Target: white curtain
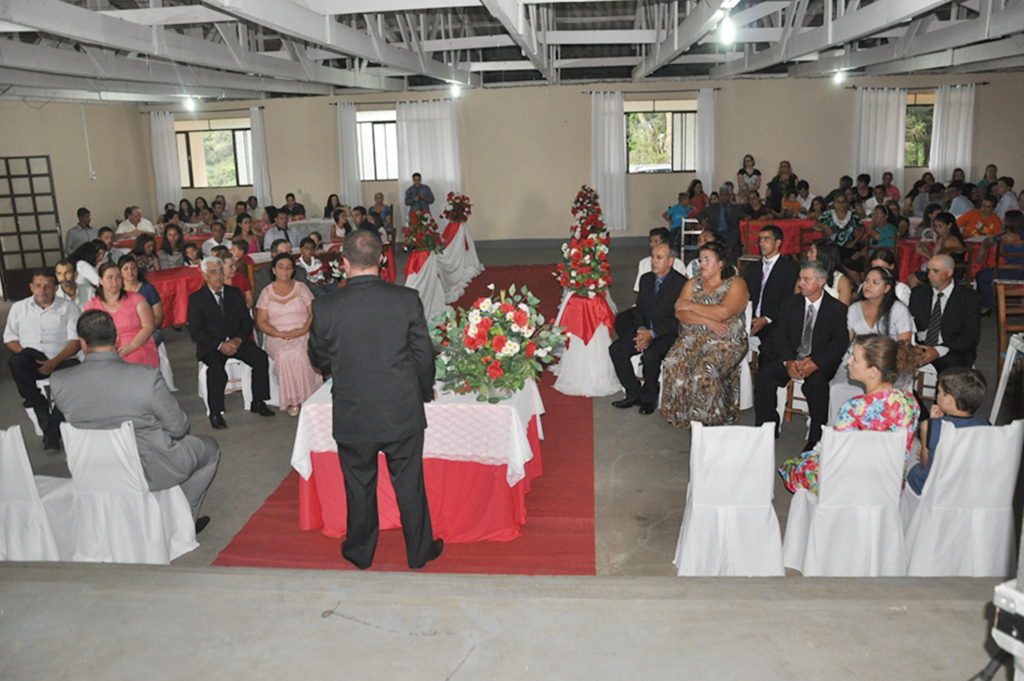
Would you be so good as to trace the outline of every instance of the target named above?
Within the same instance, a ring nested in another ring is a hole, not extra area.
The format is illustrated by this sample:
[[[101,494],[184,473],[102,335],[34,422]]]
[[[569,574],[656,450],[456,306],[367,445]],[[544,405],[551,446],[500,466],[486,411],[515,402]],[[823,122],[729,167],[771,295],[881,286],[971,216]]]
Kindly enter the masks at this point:
[[[350,103],[338,102],[337,107],[337,115],[340,189],[339,196],[343,205],[355,206],[363,204],[359,167],[356,109],[354,104]]]
[[[696,133],[696,179],[701,180],[705,193],[709,194],[718,188],[715,182],[715,127],[717,91],[713,88],[700,88],[698,95]]]
[[[950,179],[955,168],[962,168],[968,178],[971,174],[975,84],[952,86],[941,86],[937,89],[934,109],[930,157],[930,169],[939,182],[944,182]]]
[[[851,176],[855,177],[863,173],[870,174],[872,185],[880,184],[884,171],[893,173],[893,183],[903,195],[903,176],[905,149],[905,128],[907,89],[887,88],[856,88],[852,131]]]
[[[262,108],[258,106],[250,107],[251,134],[253,166],[252,170],[253,178],[253,194],[257,197],[260,206],[274,206],[271,190],[268,159],[265,138],[265,131]]]
[[[454,99],[441,100],[410,102],[397,102],[396,109],[398,156],[398,214],[395,225],[404,224],[406,219],[405,191],[412,185],[412,174],[421,173],[422,183],[430,187],[435,199],[430,211],[436,218],[444,209],[447,194],[452,191],[462,193],[462,175],[458,133],[457,104]]]
[[[165,111],[153,111],[149,113],[150,121],[151,144],[155,175],[156,194],[158,214],[163,213],[163,206],[168,203],[177,205],[181,197],[181,178],[174,124],[174,113]]]
[[[626,131],[622,91],[612,92],[593,92],[591,102],[591,185],[597,193],[605,222],[609,230],[626,230],[629,226],[628,201],[626,184],[627,164]]]

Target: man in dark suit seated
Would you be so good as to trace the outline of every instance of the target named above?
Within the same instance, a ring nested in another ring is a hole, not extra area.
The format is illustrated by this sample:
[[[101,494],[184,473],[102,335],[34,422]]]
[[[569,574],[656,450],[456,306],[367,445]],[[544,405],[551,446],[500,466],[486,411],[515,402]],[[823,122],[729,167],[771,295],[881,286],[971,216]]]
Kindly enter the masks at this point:
[[[652,271],[643,275],[640,280],[640,290],[634,306],[618,314],[615,321],[615,328],[618,338],[608,349],[619,380],[626,392],[625,398],[612,403],[614,407],[625,408],[640,405],[640,413],[646,415],[654,412],[659,394],[659,380],[661,363],[677,338],[679,325],[674,315],[674,305],[686,281],[685,277],[673,269],[673,260],[668,243],[658,243],[652,250],[651,263]],[[641,352],[644,378],[642,389],[632,367],[631,358]]]
[[[747,219],[740,205],[733,203],[732,190],[729,185],[723,185],[719,190],[719,196],[720,200],[718,204],[710,204],[702,211],[692,216],[699,221],[703,229],[707,229],[717,232],[720,238],[729,248],[733,258],[733,265],[742,253],[742,241],[739,221]]]
[[[776,322],[783,302],[795,296],[795,290],[800,271],[799,264],[787,257],[782,256],[781,251],[784,235],[780,228],[774,225],[767,225],[759,231],[758,243],[762,258],[756,263],[749,263],[745,273],[745,279],[753,306],[750,335],[758,338],[762,347],[770,343],[770,339],[777,326]]]
[[[362,570],[371,567],[379,532],[377,501],[378,453],[384,452],[399,508],[410,568],[418,569],[441,554],[444,540],[434,538],[424,483],[422,456],[426,423],[424,403],[433,400],[434,355],[421,300],[415,290],[382,281],[379,276],[382,244],[376,232],[360,229],[347,236],[342,257],[348,277],[346,286],[314,300],[308,352],[312,365],[333,375],[333,434],[338,447],[347,500],[347,533],[341,549],[343,557]]]
[[[959,286],[953,281],[954,261],[949,255],[943,254],[931,258],[928,263],[928,285],[919,285],[912,290],[909,307],[918,330],[917,347],[919,365],[931,364],[939,373],[948,368],[957,366],[972,367],[977,357],[977,347],[980,340],[980,304],[977,294],[965,286]]]
[[[180,486],[189,502],[198,533],[209,523],[209,516],[199,517],[200,507],[217,470],[220,454],[218,443],[210,436],[190,436],[188,418],[169,390],[159,369],[145,365],[125,362],[116,351],[117,331],[112,317],[102,309],[82,313],[77,322],[77,331],[85,357],[79,366],[54,373],[51,379],[51,393],[65,420],[78,429],[115,430],[125,421],[132,421],[140,460],[150,490],[159,491]]]
[[[202,272],[206,285],[189,296],[188,327],[190,336],[197,347],[197,358],[207,365],[207,399],[209,404],[211,425],[216,429],[228,427],[223,417],[224,391],[227,384],[226,363],[232,357],[252,367],[252,412],[261,416],[275,416],[264,402],[270,397],[269,364],[267,354],[252,341],[253,324],[242,293],[238,288],[224,285],[223,263],[218,257],[207,257],[202,260]]]
[[[829,385],[844,356],[850,341],[847,325],[847,306],[823,291],[828,274],[819,262],[804,262],[800,270],[798,285],[803,296],[793,296],[782,304],[777,322],[778,326],[768,345],[763,345],[755,382],[755,423],[759,426],[767,422],[778,423],[777,404],[777,390],[792,379],[803,380],[802,391],[806,399],[810,416],[810,434],[803,451],[811,449],[820,440],[821,429],[828,417]]]

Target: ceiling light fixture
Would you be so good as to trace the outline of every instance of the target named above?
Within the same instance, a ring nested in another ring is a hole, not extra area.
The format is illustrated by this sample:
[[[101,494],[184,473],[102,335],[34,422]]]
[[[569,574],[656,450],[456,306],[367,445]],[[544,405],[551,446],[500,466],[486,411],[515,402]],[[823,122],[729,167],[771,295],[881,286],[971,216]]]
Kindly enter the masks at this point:
[[[461,88],[459,84],[455,83],[450,88],[452,98],[458,98],[461,93]]]
[[[195,110],[196,104],[193,98],[189,96],[185,100],[185,108],[190,112]]]
[[[727,15],[721,22],[719,26],[719,39],[722,44],[730,45],[734,43],[736,39],[736,34],[737,30],[735,24]]]
[[[841,71],[837,71],[833,78],[834,83],[838,85],[842,84],[845,80],[846,77],[844,72],[840,70]]]

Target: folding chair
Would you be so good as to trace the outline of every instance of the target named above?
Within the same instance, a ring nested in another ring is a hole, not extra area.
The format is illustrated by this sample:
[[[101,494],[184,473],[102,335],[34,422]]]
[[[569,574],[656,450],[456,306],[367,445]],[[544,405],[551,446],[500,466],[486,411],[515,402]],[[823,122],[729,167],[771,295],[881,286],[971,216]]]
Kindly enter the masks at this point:
[[[998,278],[993,281],[996,297],[998,355],[998,371],[1002,372],[1007,353],[1008,340],[1010,336],[1024,331],[1024,281],[1008,280],[1000,280]]]
[[[232,358],[225,363],[225,369],[228,379],[225,389],[225,394],[242,391],[243,399],[243,405],[246,410],[251,408],[253,399],[252,392],[252,368],[239,360]],[[198,396],[203,400],[208,417],[210,413],[208,398],[207,379],[208,366],[201,360],[198,364]],[[268,357],[268,370],[270,382],[270,397],[265,403],[272,406],[279,406],[279,389],[275,371],[275,364],[273,359]]]

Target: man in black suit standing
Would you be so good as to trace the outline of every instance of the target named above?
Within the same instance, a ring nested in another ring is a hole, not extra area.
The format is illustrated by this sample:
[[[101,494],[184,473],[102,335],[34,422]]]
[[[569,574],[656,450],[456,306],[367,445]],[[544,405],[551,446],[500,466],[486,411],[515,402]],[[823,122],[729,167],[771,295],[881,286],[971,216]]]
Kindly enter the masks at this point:
[[[918,344],[916,348],[919,365],[932,364],[937,373],[951,367],[972,367],[977,357],[977,347],[980,340],[980,303],[976,293],[965,286],[958,286],[953,280],[954,262],[949,255],[943,254],[931,258],[928,263],[928,284],[915,287],[911,294],[909,307],[918,330]]]
[[[424,483],[422,457],[426,423],[424,403],[433,400],[434,356],[422,303],[416,291],[380,280],[381,243],[376,231],[356,230],[346,238],[342,261],[349,278],[346,286],[314,300],[308,352],[313,365],[333,375],[333,435],[337,442],[347,498],[347,534],[341,550],[344,557],[362,570],[371,567],[379,532],[377,497],[378,453],[384,451],[399,507],[410,569],[419,569],[442,553],[443,539],[434,540]]]
[[[207,365],[207,394],[211,425],[216,429],[228,427],[223,417],[224,391],[227,384],[226,362],[233,357],[252,367],[252,412],[261,416],[275,416],[264,402],[270,397],[269,364],[267,354],[252,341],[253,324],[242,292],[237,288],[224,285],[223,263],[219,257],[205,257],[201,266],[206,285],[189,296],[188,327],[190,336],[197,347],[197,358]]]
[[[802,296],[790,298],[782,304],[775,332],[764,362],[760,362],[755,381],[755,423],[759,426],[767,422],[778,422],[777,405],[777,390],[792,379],[803,380],[802,390],[807,402],[811,420],[809,438],[803,451],[811,449],[820,440],[821,429],[828,417],[829,384],[840,364],[849,344],[849,333],[847,327],[847,306],[823,291],[828,276],[821,264],[816,262],[806,262],[801,266],[798,283]]]
[[[654,412],[659,394],[659,380],[661,363],[678,336],[679,324],[674,315],[674,305],[686,281],[685,277],[673,269],[673,260],[668,243],[658,243],[652,250],[651,263],[652,271],[643,275],[640,280],[640,290],[634,306],[618,314],[615,321],[615,328],[618,338],[608,349],[619,380],[626,392],[625,398],[612,403],[617,408],[627,408],[640,404],[640,414],[648,415]],[[641,352],[644,378],[642,388],[631,365],[631,358]]]
[[[771,344],[770,339],[777,326],[776,322],[783,302],[793,297],[800,271],[799,265],[791,259],[782,256],[781,252],[784,236],[782,230],[774,225],[767,225],[759,231],[758,243],[762,258],[756,263],[751,263],[746,269],[745,278],[753,307],[750,335],[755,336],[760,340],[760,357],[765,359],[764,350]]]

